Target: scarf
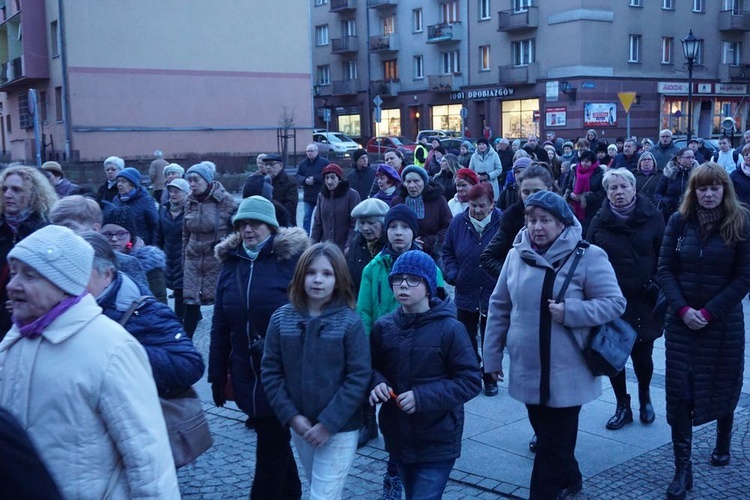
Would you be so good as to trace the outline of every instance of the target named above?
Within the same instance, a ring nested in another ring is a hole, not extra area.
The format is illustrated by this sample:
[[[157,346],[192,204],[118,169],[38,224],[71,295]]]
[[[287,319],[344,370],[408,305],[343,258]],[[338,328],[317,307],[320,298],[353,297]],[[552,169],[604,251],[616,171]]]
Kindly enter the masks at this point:
[[[259,243],[254,247],[248,247],[243,241],[242,245],[244,250],[250,259],[253,261],[255,260],[266,243],[270,240],[271,236],[269,235],[266,239]]]
[[[697,216],[700,226],[707,226],[721,220],[724,214],[723,212],[723,208],[720,206],[713,209],[706,209],[698,207],[696,212]]]
[[[481,220],[478,220],[471,216],[468,217],[473,226],[481,237],[486,227],[490,222],[492,218],[491,213]]]
[[[113,188],[116,184],[116,179],[111,181],[109,180],[107,180],[107,184],[108,188],[109,189]]]
[[[133,198],[136,194],[138,192],[138,188],[135,188],[125,194],[120,194],[119,197],[122,202],[126,202]]]
[[[392,185],[392,186],[386,189],[380,191],[386,195],[391,195],[395,192],[396,188],[396,185]]]
[[[19,328],[20,334],[23,338],[32,339],[38,338],[51,323],[76,304],[89,292],[85,290],[82,294],[78,296],[68,297],[60,302],[44,315],[25,325],[23,325],[13,316],[13,322]]]
[[[425,209],[423,199],[421,194],[415,197],[407,195],[404,201],[405,205],[413,210],[417,215],[417,219],[422,220],[425,216]]]
[[[20,211],[18,215],[12,216],[8,214],[4,214],[4,219],[7,224],[14,234],[17,234],[18,227],[27,220],[31,216],[32,210],[31,208],[27,208]]]
[[[627,220],[631,215],[635,208],[636,204],[636,197],[634,196],[632,201],[627,205],[625,207],[619,208],[616,207],[610,203],[609,204],[611,210],[614,215],[618,218],[623,220]]]
[[[578,164],[576,171],[573,193],[579,196],[590,191],[590,182],[591,178],[598,167],[598,162],[594,162],[588,169],[584,169],[581,164]],[[579,200],[575,200],[571,202],[574,213],[579,220],[585,220],[585,210],[581,205]]]
[[[367,247],[372,259],[383,249],[381,238],[379,238],[373,241],[367,241]]]
[[[186,203],[186,199],[181,202],[182,203],[177,204],[170,201],[169,206],[169,212],[175,217],[182,213],[184,209]]]

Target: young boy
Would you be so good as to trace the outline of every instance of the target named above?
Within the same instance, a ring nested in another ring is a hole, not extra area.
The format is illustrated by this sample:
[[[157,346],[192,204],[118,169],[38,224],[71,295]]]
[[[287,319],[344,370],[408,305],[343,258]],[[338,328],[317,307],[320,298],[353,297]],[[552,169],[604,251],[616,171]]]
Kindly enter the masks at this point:
[[[370,339],[372,356],[373,384],[369,400],[372,406],[381,401],[380,425],[385,441],[386,449],[395,463],[408,500],[412,498],[441,498],[456,458],[460,456],[464,417],[463,404],[477,395],[481,388],[480,369],[464,326],[456,318],[456,309],[450,299],[437,297],[438,269],[431,257],[421,250],[404,252],[395,262],[389,276],[393,294],[400,305],[396,311],[379,319],[373,326]]]

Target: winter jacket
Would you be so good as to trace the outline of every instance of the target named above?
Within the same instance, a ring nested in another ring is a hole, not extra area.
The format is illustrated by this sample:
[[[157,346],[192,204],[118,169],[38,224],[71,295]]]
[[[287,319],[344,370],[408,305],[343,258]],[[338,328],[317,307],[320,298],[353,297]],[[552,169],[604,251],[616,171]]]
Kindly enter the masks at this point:
[[[139,261],[145,273],[151,293],[160,303],[167,304],[166,284],[164,270],[166,263],[165,253],[155,246],[145,246],[139,237],[129,253]]]
[[[678,210],[684,195],[692,169],[699,165],[695,161],[690,169],[684,169],[675,165],[671,160],[663,170],[663,174],[658,181],[655,193],[655,199],[657,203],[657,208],[664,216],[665,221],[669,219],[673,213]]]
[[[159,221],[157,233],[156,245],[165,253],[165,266],[163,270],[165,279],[166,287],[173,290],[183,288],[183,262],[182,231],[184,219],[184,209],[175,217],[170,211],[170,202],[166,202],[159,210]]]
[[[87,295],[49,324],[38,339],[22,338],[17,326],[13,326],[0,345],[0,405],[10,411],[28,433],[64,497],[68,499],[103,498],[109,486],[111,499],[149,498],[154,499],[180,499],[172,453],[155,385],[145,350],[125,329],[105,316],[91,294]]]
[[[641,154],[635,153],[628,158],[624,153],[618,153],[614,159],[614,163],[612,168],[624,168],[628,170],[633,171],[637,168],[638,161]]]
[[[493,188],[494,200],[497,201],[501,190],[499,186],[498,177],[503,173],[503,167],[497,152],[492,148],[487,148],[484,154],[477,149],[474,153],[471,160],[469,168],[478,174],[482,173],[488,175],[489,181]]]
[[[116,182],[110,186],[109,182],[106,179],[103,184],[98,188],[96,196],[96,200],[100,203],[100,206],[104,202],[108,202],[112,203],[119,193]]]
[[[440,170],[438,174],[432,177],[432,181],[437,184],[441,186],[443,190],[443,195],[447,202],[449,201],[455,196],[456,192],[454,175],[450,171],[446,171]]]
[[[494,208],[490,215],[490,221],[480,237],[469,217],[469,209],[454,218],[448,230],[445,244],[443,248],[443,266],[446,282],[455,286],[455,304],[457,309],[474,312],[479,312],[486,315],[489,298],[497,280],[480,267],[480,256],[493,238],[500,226],[501,212]]]
[[[169,162],[162,158],[157,158],[150,163],[149,170],[149,176],[151,183],[151,188],[154,190],[165,190],[165,183],[164,168],[169,165]]]
[[[115,256],[117,260],[119,270],[129,277],[138,287],[142,295],[149,295],[154,296],[150,288],[146,274],[140,262],[136,257],[115,251]]]
[[[506,346],[510,358],[509,395],[525,404],[544,405],[555,408],[580,406],[601,396],[601,379],[593,376],[584,359],[582,349],[589,339],[591,327],[603,324],[618,317],[625,311],[626,301],[619,288],[615,274],[605,252],[593,244],[586,249],[575,270],[564,298],[564,324],[553,322],[547,304],[548,299],[555,299],[574,261],[572,254],[581,239],[581,228],[577,221],[575,225],[567,227],[542,256],[532,248],[528,230],[522,230],[514,241],[514,248],[510,251],[490,300],[484,344],[484,370],[488,373],[500,371]],[[549,390],[543,399],[543,393],[546,386]]]
[[[423,250],[437,260],[441,254],[446,232],[453,218],[446,200],[442,194],[442,188],[431,181],[424,189],[422,193],[425,214],[423,219],[418,219],[419,232],[417,236],[423,240]],[[397,190],[398,195],[393,198],[391,206],[405,203],[408,192],[402,184]]]
[[[604,249],[615,272],[620,289],[627,300],[627,307],[622,317],[637,331],[639,340],[648,341],[654,340],[662,335],[663,325],[653,316],[652,311],[656,302],[656,295],[649,297],[644,293],[644,285],[652,280],[658,282],[656,275],[656,266],[664,230],[663,219],[655,208],[645,196],[636,194],[636,207],[628,219],[624,220],[614,214],[608,201],[604,202],[599,212],[592,221],[587,234],[587,241]]]
[[[315,213],[311,233],[311,239],[313,243],[324,241],[330,241],[338,246],[343,251],[347,242],[353,236],[356,219],[351,217],[351,213],[355,206],[361,201],[359,195],[355,190],[350,188],[347,181],[341,181],[333,191],[324,186],[322,192],[318,194]]]
[[[136,192],[131,198],[126,201],[122,201],[120,195],[116,196],[113,201],[114,206],[126,206],[130,208],[133,213],[134,217],[137,236],[141,238],[147,246],[155,243],[158,223],[158,216],[155,201],[143,187],[139,186]]]
[[[639,168],[633,172],[636,180],[636,192],[645,196],[655,207],[657,206],[656,195],[656,190],[659,180],[663,176],[655,169],[648,175],[644,174]]]
[[[733,245],[726,245],[717,229],[703,238],[696,218],[685,221],[678,211],[669,219],[661,248],[658,265],[658,275],[669,305],[665,326],[667,419],[671,425],[674,421],[679,400],[690,389],[693,395],[693,425],[701,425],[733,412],[737,404],[743,381],[745,334],[742,300],[750,289],[750,233],[746,223],[745,240]],[[699,311],[704,309],[710,317],[707,326],[697,331],[689,329],[682,320],[678,312],[686,307],[691,307]]]
[[[729,175],[734,187],[737,197],[740,202],[750,205],[750,177],[739,167]]]
[[[297,167],[296,179],[298,185],[302,186],[303,192],[303,201],[306,203],[315,204],[319,193],[324,186],[324,181],[322,173],[323,169],[331,162],[326,158],[319,155],[312,161],[306,158],[299,163]],[[308,177],[313,177],[313,184],[309,185],[304,181]]]
[[[355,232],[353,237],[350,241],[345,255],[348,268],[350,272],[354,286],[355,297],[359,292],[362,276],[364,269],[381,250],[387,242],[387,235],[385,229],[378,240],[371,246],[360,232]]]
[[[499,228],[493,237],[490,242],[482,252],[480,258],[480,266],[496,280],[499,275],[508,254],[518,233],[525,227],[525,207],[523,203],[519,201],[511,206],[500,215],[499,224]]]
[[[473,153],[472,152],[468,152],[463,154],[459,154],[457,158],[459,163],[462,168],[469,168],[470,162],[473,155]]]
[[[288,302],[287,288],[292,279],[297,261],[310,242],[302,228],[283,228],[263,246],[256,260],[251,260],[243,248],[240,235],[234,234],[216,246],[216,257],[222,264],[218,282],[216,300],[212,322],[209,360],[208,381],[213,384],[226,385],[227,374],[231,369],[233,393],[238,407],[251,417],[273,416],[260,379],[261,350],[250,353],[249,343],[259,337],[264,339],[270,318],[274,311]]]
[[[345,304],[329,304],[319,316],[312,317],[289,304],[278,309],[271,317],[266,336],[261,375],[264,389],[279,421],[285,423],[298,414],[308,418],[313,425],[320,423],[332,434],[357,430],[361,427],[361,416],[359,410],[367,397],[371,375],[370,353],[368,340],[363,329],[360,317]]]
[[[464,403],[475,397],[481,389],[480,370],[465,327],[456,318],[456,310],[450,299],[437,299],[431,299],[429,311],[415,315],[403,313],[400,309],[378,320],[373,327],[371,339],[373,374],[371,388],[385,382],[397,395],[412,390],[415,398],[415,413],[409,415],[399,409],[392,399],[380,405],[379,421],[387,450],[395,461],[410,464],[446,461],[460,457],[464,420]]]
[[[537,161],[548,162],[548,155],[546,151],[537,143],[536,147],[532,149],[527,142],[522,149],[530,155],[532,159],[536,159]]]
[[[375,175],[376,171],[372,166],[368,166],[366,169],[353,168],[352,170],[346,178],[351,188],[357,191],[362,201],[370,197],[370,195],[378,191],[378,187],[375,181]]]
[[[293,177],[289,176],[286,172],[282,170],[272,179],[273,193],[273,201],[279,203],[288,211],[289,225],[292,227],[296,226],[297,222],[296,220],[299,195],[297,183]]]
[[[160,397],[168,397],[173,394],[178,394],[196,383],[203,376],[204,364],[201,355],[197,352],[190,339],[185,333],[181,323],[173,311],[166,305],[159,302],[152,298],[147,298],[137,307],[124,326],[127,331],[140,342],[145,349]],[[118,323],[134,302],[140,298],[141,294],[134,282],[120,272],[112,283],[96,299],[98,304],[103,310],[103,314]]]
[[[668,146],[664,147],[659,141],[650,151],[654,156],[656,163],[656,168],[661,171],[671,162],[680,149],[680,148],[676,146],[674,142],[670,142]]]
[[[500,151],[496,150],[502,166],[502,172],[498,178],[498,183],[501,190],[504,185],[507,173],[512,171],[514,151],[509,147],[504,150]]]
[[[54,187],[57,194],[60,198],[80,193],[80,188],[78,185],[71,182],[67,178],[62,178]]]
[[[584,220],[580,221],[582,226],[583,231],[587,231],[589,224],[601,207],[606,197],[606,192],[603,187],[602,181],[605,170],[603,166],[597,165],[590,179],[590,190],[585,195],[586,204]],[[572,193],[575,186],[577,171],[579,165],[571,166],[571,174],[570,174],[566,191]]]
[[[237,203],[218,181],[213,181],[208,197],[201,203],[191,194],[187,197],[182,235],[183,257],[183,294],[185,305],[205,305],[213,303],[221,264],[214,254],[215,246],[229,234],[233,232],[231,220],[237,208]]]

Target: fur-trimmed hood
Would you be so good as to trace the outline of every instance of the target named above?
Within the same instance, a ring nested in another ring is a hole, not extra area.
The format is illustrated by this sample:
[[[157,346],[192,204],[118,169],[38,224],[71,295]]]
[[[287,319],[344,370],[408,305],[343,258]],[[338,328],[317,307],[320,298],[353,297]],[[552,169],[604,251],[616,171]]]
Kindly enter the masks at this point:
[[[142,239],[138,237],[134,246],[128,253],[138,259],[138,260],[146,273],[154,269],[164,269],[166,265],[166,255],[162,250],[155,246],[145,245]]]
[[[669,179],[674,180],[677,176],[678,172],[682,169],[671,160],[667,164],[663,170],[663,175]],[[688,171],[689,173],[694,168],[700,165],[695,159],[692,166]]]
[[[306,232],[302,228],[296,227],[280,228],[277,234],[273,237],[272,250],[276,255],[279,260],[289,260],[299,255],[309,246],[310,242]],[[236,253],[241,249],[242,239],[237,231],[215,246],[215,254],[216,258],[223,262]]]

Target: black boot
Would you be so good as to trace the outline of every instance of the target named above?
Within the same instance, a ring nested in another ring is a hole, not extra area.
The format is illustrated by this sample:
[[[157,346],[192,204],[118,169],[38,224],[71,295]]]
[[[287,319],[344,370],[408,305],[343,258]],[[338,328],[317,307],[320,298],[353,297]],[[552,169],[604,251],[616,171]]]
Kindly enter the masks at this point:
[[[630,396],[627,395],[622,398],[618,398],[616,411],[613,417],[609,419],[605,427],[610,430],[616,430],[621,429],[625,425],[633,422],[633,416],[630,404]]]
[[[483,379],[485,390],[485,396],[492,397],[497,395],[499,391],[497,382],[491,376],[487,374],[483,374]]]
[[[642,394],[639,394],[639,398],[640,408],[639,413],[640,421],[645,424],[652,424],[655,420],[655,414],[653,406],[650,398],[650,394],[648,391]]]
[[[370,403],[366,403],[361,407],[362,419],[362,424],[359,431],[358,448],[365,446],[370,440],[377,438],[378,434],[378,431],[376,419],[375,407],[368,404]]]
[[[537,437],[535,433],[530,440],[529,443],[529,450],[533,453],[537,452],[536,451],[537,441]]]
[[[675,475],[667,491],[667,499],[674,500],[680,500],[685,499],[687,492],[692,489],[693,481],[691,457],[692,435],[692,419],[691,410],[687,406],[680,404],[677,409],[672,426],[672,437],[675,460]]]
[[[732,432],[733,422],[733,412],[727,416],[717,419],[717,433],[716,446],[712,452],[710,461],[711,465],[720,467],[728,465],[731,457],[730,452]]]

